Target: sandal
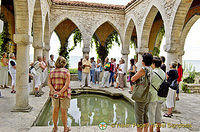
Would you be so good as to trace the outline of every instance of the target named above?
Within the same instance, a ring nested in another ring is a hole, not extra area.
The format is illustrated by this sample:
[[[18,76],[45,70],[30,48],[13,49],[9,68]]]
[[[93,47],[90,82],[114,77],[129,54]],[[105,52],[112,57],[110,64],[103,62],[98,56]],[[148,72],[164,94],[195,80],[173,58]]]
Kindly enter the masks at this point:
[[[171,118],[171,114],[168,114],[166,113],[162,116]]]
[[[68,127],[65,129],[64,128],[64,132],[68,132],[72,130]]]

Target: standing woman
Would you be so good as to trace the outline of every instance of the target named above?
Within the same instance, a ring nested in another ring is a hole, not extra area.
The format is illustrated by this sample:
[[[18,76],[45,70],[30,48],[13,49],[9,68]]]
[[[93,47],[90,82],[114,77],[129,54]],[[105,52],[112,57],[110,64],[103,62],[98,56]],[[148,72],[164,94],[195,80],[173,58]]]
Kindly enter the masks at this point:
[[[142,131],[144,127],[144,132],[147,132],[148,130],[148,116],[147,116],[149,101],[149,90],[151,86],[150,85],[151,80],[152,70],[151,66],[153,61],[153,57],[152,54],[148,53],[144,53],[142,56],[143,60],[142,61],[142,66],[143,66],[131,79],[132,82],[136,82],[139,79],[143,81],[140,81],[140,84],[135,84],[142,87],[138,87],[138,88],[142,88],[146,91],[145,94],[147,95],[145,99],[141,101],[135,100],[135,113],[137,128],[137,132],[142,132]],[[135,88],[134,90],[136,90]],[[142,97],[141,98],[142,100]]]
[[[99,84],[100,80],[100,75],[102,64],[101,63],[101,59],[98,59],[97,62],[95,70],[95,83],[98,84]]]
[[[131,59],[130,61],[131,67],[130,65],[129,73],[130,79],[134,76],[136,72],[136,68],[134,59]],[[131,81],[130,80],[131,90],[129,92],[131,95],[133,91],[133,87],[134,83]]]
[[[57,132],[58,129],[57,124],[58,119],[59,109],[61,109],[62,121],[64,128],[64,132],[69,132],[70,130],[71,129],[67,127],[67,111],[70,105],[71,93],[71,89],[69,88],[70,82],[70,71],[65,68],[64,68],[66,64],[66,59],[63,57],[59,56],[55,64],[56,68],[50,73],[48,81],[48,85],[50,89],[50,94],[49,94],[52,100],[53,108],[53,121],[54,125],[53,132]]]
[[[1,60],[1,71],[0,86],[3,88],[8,88],[7,83],[8,85],[8,64],[7,53],[3,53],[3,58]]]
[[[175,98],[176,90],[171,88],[170,86],[169,89],[168,95],[166,99],[166,105],[168,109],[168,113],[166,113],[162,116],[166,117],[170,117],[170,119],[172,115],[172,111],[175,106]],[[177,65],[176,63],[172,63],[170,66],[170,69],[168,73],[167,71],[167,77],[168,77],[167,81],[168,81],[171,86],[172,84],[172,82],[176,81],[178,77],[178,71],[176,69]]]
[[[183,72],[182,66],[179,62],[178,65],[178,79],[177,80],[179,84],[182,80]],[[176,92],[176,99],[178,102],[179,98],[179,87]]]

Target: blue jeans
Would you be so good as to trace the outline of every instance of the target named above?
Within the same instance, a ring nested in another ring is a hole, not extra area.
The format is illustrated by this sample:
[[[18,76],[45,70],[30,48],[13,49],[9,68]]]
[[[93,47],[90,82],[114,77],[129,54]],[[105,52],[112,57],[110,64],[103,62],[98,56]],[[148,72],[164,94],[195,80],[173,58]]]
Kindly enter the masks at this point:
[[[94,80],[95,74],[95,70],[90,70],[91,81],[94,83],[95,83],[95,78]]]
[[[78,71],[78,80],[81,81],[82,79],[82,71]]]
[[[110,72],[111,74],[110,73],[109,83],[111,83],[111,80],[113,84],[114,82],[114,75],[115,73],[114,72]]]

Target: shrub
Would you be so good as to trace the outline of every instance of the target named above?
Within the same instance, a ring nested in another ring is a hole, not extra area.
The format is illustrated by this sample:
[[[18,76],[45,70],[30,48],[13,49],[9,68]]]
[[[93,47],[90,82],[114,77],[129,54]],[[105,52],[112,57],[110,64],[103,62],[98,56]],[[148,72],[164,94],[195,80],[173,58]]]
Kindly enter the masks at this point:
[[[78,74],[78,69],[76,68],[70,68],[69,71],[70,69],[70,74]]]

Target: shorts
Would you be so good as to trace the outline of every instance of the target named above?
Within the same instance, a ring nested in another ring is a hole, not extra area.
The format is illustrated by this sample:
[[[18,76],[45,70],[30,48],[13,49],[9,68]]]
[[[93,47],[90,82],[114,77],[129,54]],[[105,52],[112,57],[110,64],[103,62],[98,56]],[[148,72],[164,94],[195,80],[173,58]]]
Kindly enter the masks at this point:
[[[161,111],[162,102],[150,102],[149,105],[148,115],[149,117],[149,123],[153,125],[153,124],[157,123],[161,123],[162,118]]]
[[[147,115],[149,102],[135,102],[135,107],[134,105],[135,112],[136,124],[141,125],[148,123],[148,116]]]
[[[41,75],[35,75],[34,78],[35,84],[35,88],[39,88],[39,87],[41,84]]]
[[[69,108],[70,104],[70,99],[66,97],[67,98],[62,98],[54,99],[56,98],[51,98],[52,100],[52,104],[54,108],[61,108],[67,110]]]

